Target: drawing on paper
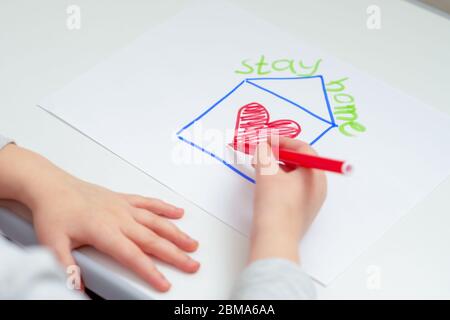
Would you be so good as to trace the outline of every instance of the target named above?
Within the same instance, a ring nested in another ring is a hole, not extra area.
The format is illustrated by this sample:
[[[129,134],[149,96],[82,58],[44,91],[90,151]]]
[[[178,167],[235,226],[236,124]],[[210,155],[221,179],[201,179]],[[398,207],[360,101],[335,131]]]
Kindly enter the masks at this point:
[[[283,119],[270,122],[270,115],[266,108],[262,105],[256,102],[252,102],[240,108],[237,114],[233,144],[235,147],[246,144],[254,145],[261,141],[263,141],[267,139],[269,135],[273,133],[284,137],[295,138],[301,133],[301,126],[296,121]]]
[[[183,127],[177,133],[178,139],[184,142],[217,160],[248,181],[254,183],[254,179],[243,172],[220,156],[220,152],[211,148],[201,140],[195,140],[187,133],[202,122],[208,125],[209,118],[216,120],[209,126],[217,126],[218,123],[227,122],[221,126],[234,128],[234,136],[229,141],[235,144],[256,142],[265,136],[258,137],[262,129],[268,134],[273,130],[278,130],[278,134],[293,138],[298,137],[312,145],[316,144],[319,140],[325,137],[327,133],[338,126],[335,121],[328,98],[323,76],[318,75],[307,77],[293,77],[249,78],[242,81],[224,96]]]

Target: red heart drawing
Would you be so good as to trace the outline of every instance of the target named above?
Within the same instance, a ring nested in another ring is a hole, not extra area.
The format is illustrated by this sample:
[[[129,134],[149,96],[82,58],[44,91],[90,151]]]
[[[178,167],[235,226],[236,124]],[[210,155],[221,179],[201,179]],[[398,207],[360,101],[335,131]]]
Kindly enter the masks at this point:
[[[260,141],[264,141],[272,134],[277,134],[285,137],[294,138],[300,134],[301,128],[299,124],[292,120],[278,120],[270,122],[270,117],[269,113],[265,107],[257,102],[253,102],[243,106],[239,110],[237,115],[234,138],[233,142],[234,146],[241,146],[244,144],[254,145]]]

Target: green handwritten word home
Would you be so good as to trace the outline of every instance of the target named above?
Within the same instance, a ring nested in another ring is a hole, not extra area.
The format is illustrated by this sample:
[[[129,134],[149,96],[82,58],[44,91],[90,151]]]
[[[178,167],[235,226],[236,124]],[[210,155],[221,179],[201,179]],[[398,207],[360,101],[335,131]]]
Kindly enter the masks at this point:
[[[349,80],[348,76],[343,78],[326,83],[326,89],[333,107],[333,113],[339,127],[339,131],[344,135],[349,137],[356,136],[366,131],[366,127],[358,120],[357,108],[354,96],[347,92],[345,84]],[[264,76],[273,75],[287,74],[295,76],[312,76],[318,73],[322,59],[318,59],[312,62],[306,62],[302,60],[288,59],[284,58],[275,60],[268,60],[263,54],[257,59],[245,59],[241,61],[241,67],[235,70],[235,74]]]

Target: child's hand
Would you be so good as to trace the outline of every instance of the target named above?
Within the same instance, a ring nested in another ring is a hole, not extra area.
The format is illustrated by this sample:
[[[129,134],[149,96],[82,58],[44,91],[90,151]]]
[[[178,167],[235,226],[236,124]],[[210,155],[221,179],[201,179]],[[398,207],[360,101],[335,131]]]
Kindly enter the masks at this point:
[[[171,285],[157,269],[149,255],[156,257],[186,272],[198,271],[199,263],[190,258],[186,253],[196,251],[198,243],[182,232],[167,219],[177,219],[183,217],[183,210],[160,200],[131,195],[116,193],[101,187],[79,180],[59,169],[42,157],[24,149],[11,145],[0,151],[0,197],[5,189],[2,197],[17,200],[27,205],[33,213],[33,221],[39,242],[53,249],[65,267],[75,263],[70,250],[86,245],[90,245],[109,255],[142,277],[158,290],[167,291]]]
[[[275,143],[277,139],[271,139],[272,145],[265,143],[259,144],[255,154],[254,162],[256,170],[256,183],[254,203],[254,220],[252,233],[250,261],[272,257],[284,258],[295,262],[299,262],[298,244],[317,214],[326,196],[326,177],[322,171],[302,168],[288,168],[284,166],[279,166],[272,150],[278,147]],[[312,148],[306,143],[296,140],[279,137],[279,147],[307,154],[315,154]]]
[[[38,239],[43,244],[53,248],[62,263],[67,266],[75,264],[71,253],[72,249],[85,245],[90,245],[109,255],[141,276],[157,289],[164,292],[170,288],[170,284],[157,269],[148,254],[156,257],[186,272],[194,272],[198,270],[200,264],[192,259],[184,252],[194,252],[197,248],[198,244],[166,219],[173,219],[182,218],[183,210],[156,199],[151,199],[138,196],[119,194],[97,186],[69,177],[55,182],[56,189],[46,195],[42,195],[35,205],[33,212],[33,220]]]

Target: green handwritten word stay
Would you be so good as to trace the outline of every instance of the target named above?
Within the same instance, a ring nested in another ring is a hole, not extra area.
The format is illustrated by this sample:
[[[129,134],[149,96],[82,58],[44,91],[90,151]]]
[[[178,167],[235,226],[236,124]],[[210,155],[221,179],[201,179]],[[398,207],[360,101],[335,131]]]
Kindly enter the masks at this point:
[[[257,60],[245,59],[241,61],[241,65],[239,69],[235,70],[236,74],[248,75],[255,74],[259,76],[266,76],[272,74],[287,74],[297,76],[313,76],[318,72],[322,59],[318,59],[311,62],[306,62],[302,60],[288,59],[284,58],[270,61],[262,54]],[[338,80],[332,81],[326,84],[326,89],[332,101],[334,114],[339,126],[339,130],[343,135],[351,137],[366,131],[366,127],[359,122],[355,100],[353,96],[346,92],[346,88],[344,84],[349,78],[347,77]]]
[[[314,75],[317,71],[322,60],[320,58],[311,64],[305,64],[303,60],[296,61],[292,59],[281,59],[275,60],[271,62],[267,61],[264,55],[260,56],[259,60],[253,61],[250,59],[246,59],[241,62],[242,66],[242,69],[236,70],[235,73],[247,75],[256,73],[258,75],[268,75],[274,72],[288,72],[297,76],[309,76]]]

